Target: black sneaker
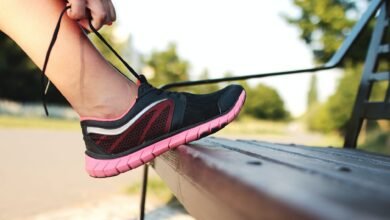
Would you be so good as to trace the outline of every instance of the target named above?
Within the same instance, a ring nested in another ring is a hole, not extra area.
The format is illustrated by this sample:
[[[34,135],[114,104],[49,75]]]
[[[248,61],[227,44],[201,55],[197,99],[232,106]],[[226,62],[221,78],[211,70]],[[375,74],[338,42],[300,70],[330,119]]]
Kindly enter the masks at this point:
[[[178,146],[201,138],[219,130],[232,121],[238,114],[245,101],[245,92],[241,86],[232,85],[211,94],[198,95],[186,93],[164,91],[153,87],[142,77],[138,90],[138,97],[132,107],[121,117],[117,119],[97,120],[82,119],[81,125],[86,145],[86,170],[92,177],[108,177],[117,175],[140,166],[152,160],[163,153]]]
[[[159,155],[182,144],[190,142],[218,131],[233,120],[238,114],[245,101],[245,92],[241,86],[235,85],[229,86],[214,93],[201,95],[165,91],[157,89],[148,84],[145,78],[137,73],[111,46],[95,29],[90,20],[89,24],[91,29],[96,35],[118,58],[139,81],[138,97],[130,109],[122,116],[116,119],[99,120],[88,118],[81,119],[81,125],[86,145],[86,170],[92,177],[107,177],[114,176],[135,168],[150,161]],[[42,71],[42,99],[45,111],[48,116],[45,99],[46,89],[50,84],[44,85],[44,78],[51,51],[55,44],[60,29],[61,19],[70,6],[66,6],[61,13],[47,51]]]

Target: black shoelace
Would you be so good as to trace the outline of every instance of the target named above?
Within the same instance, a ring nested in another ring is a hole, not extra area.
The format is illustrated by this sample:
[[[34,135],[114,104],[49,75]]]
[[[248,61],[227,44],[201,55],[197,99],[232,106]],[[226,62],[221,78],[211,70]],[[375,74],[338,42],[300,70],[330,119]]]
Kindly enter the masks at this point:
[[[53,34],[49,47],[47,51],[42,71],[41,82],[41,97],[46,116],[50,115],[47,108],[46,97],[50,84],[50,80],[48,79],[45,87],[46,70],[51,52],[55,44],[60,29],[61,21],[65,13],[71,6],[66,6],[61,13]],[[132,75],[142,83],[147,83],[146,78],[142,75],[138,74],[126,61],[122,58],[93,26],[90,18],[89,23],[90,28],[94,33],[115,55],[131,73]],[[147,189],[148,169],[148,165],[145,165],[142,191],[141,198],[140,215],[140,219],[143,220],[145,215],[145,211],[146,193]],[[120,71],[114,66],[119,72],[127,78],[127,76]]]
[[[47,106],[46,97],[48,90],[50,86],[50,81],[49,79],[45,80],[46,76],[45,74],[50,56],[52,50],[54,46],[58,36],[61,24],[62,19],[66,11],[71,8],[70,6],[66,6],[62,11],[59,18],[57,23],[50,43],[48,49],[46,53],[44,64],[42,69],[41,82],[41,97],[46,116],[50,115],[49,114]],[[90,28],[95,35],[108,47],[123,64],[131,73],[133,76],[141,82],[146,82],[146,79],[135,71],[116,51],[104,38],[93,26],[91,22],[92,20],[93,19],[89,19],[89,24]],[[127,78],[127,76],[118,70],[118,72],[119,72]]]

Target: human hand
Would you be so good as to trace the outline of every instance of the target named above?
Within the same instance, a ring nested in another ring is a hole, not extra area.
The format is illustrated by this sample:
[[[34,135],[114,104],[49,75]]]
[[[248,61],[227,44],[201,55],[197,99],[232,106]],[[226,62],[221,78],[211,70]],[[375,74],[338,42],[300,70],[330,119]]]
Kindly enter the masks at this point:
[[[116,20],[116,14],[115,9],[111,0],[69,0],[67,5],[71,7],[67,12],[68,16],[72,19],[77,20],[81,26],[85,29],[90,31],[89,23],[88,19],[92,18],[91,22],[93,26],[98,31],[103,25],[107,24],[109,25]]]

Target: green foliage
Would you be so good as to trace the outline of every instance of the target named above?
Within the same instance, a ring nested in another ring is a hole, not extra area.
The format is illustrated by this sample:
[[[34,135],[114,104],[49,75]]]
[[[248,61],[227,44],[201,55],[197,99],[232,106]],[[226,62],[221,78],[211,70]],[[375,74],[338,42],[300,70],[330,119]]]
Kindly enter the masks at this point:
[[[331,119],[334,125],[334,129],[344,132],[347,126],[347,123],[351,115],[357,92],[358,87],[360,82],[361,74],[362,67],[352,66],[350,68],[346,67],[344,75],[339,82],[335,94],[330,97],[326,104],[328,111],[331,115]]]
[[[0,30],[0,99],[5,99],[23,102],[35,102],[41,100],[40,87],[40,71],[38,68],[22,50],[17,44],[2,32]],[[52,85],[48,99],[49,102],[62,103],[66,103],[66,101],[58,91]]]
[[[317,82],[317,76],[313,74],[311,78],[309,90],[308,95],[307,101],[308,103],[307,105],[309,110],[313,105],[314,105],[318,103],[318,99]]]
[[[181,58],[179,56],[176,49],[176,45],[171,43],[168,46],[166,50],[162,51],[154,51],[149,58],[145,62],[148,67],[152,68],[152,72],[151,76],[148,76],[149,80],[152,84],[156,86],[160,86],[169,83],[187,80],[189,79],[188,75],[189,63]]]
[[[259,84],[253,88],[249,87],[246,83],[243,83],[243,87],[247,90],[247,98],[243,113],[254,117],[259,119],[282,120],[288,119],[290,115],[286,110],[283,101],[280,96],[275,89],[272,88],[263,84]]]
[[[312,106],[308,112],[306,114],[306,120],[308,128],[313,131],[317,131],[325,133],[328,133],[334,130],[334,126],[331,119],[331,114],[330,114],[326,105],[317,105],[319,104]]]
[[[191,92],[198,94],[202,94],[209,93],[219,90],[220,88],[219,84],[218,84],[212,83],[214,84],[209,84],[196,86],[190,87],[188,88],[191,88]],[[210,79],[209,72],[206,68],[200,75],[199,78],[199,80]]]
[[[293,0],[293,3],[297,6],[300,11],[300,16],[293,18],[286,16],[288,21],[301,29],[301,38],[312,48],[316,61],[320,63],[326,62],[337,50],[357,20],[352,14],[360,14],[356,1],[348,0]],[[335,131],[344,132],[351,114],[360,80],[362,69],[362,65],[365,58],[368,45],[372,30],[372,25],[370,25],[362,34],[343,62],[344,68],[344,74],[339,81],[335,93],[323,104],[317,104],[310,108],[307,114],[308,123],[308,127],[314,130],[325,132]],[[384,88],[380,88],[375,90],[374,96],[384,92]],[[310,97],[315,95],[309,93],[309,106],[312,101]],[[366,2],[368,1],[362,0],[359,2]]]
[[[24,101],[27,99],[30,99],[39,94],[34,94],[34,90],[36,90],[39,79],[37,75],[34,75],[38,70],[23,51],[10,39],[4,33],[0,32],[0,97],[13,100]],[[31,83],[32,84],[23,83],[23,78],[29,78]],[[24,85],[33,91],[27,91],[23,89]]]
[[[372,152],[390,155],[390,137],[389,130],[387,130],[383,131],[378,129],[373,131],[372,131],[367,134],[367,139],[363,145],[362,144],[362,149]]]
[[[321,63],[326,62],[335,53],[353,26],[356,22],[356,19],[350,14],[359,14],[359,10],[356,6],[356,1],[348,0],[293,0],[293,3],[297,6],[300,11],[300,16],[294,17],[285,16],[290,23],[298,27],[301,31],[300,37],[311,47],[317,61]],[[365,48],[367,48],[369,36],[370,38],[371,29],[369,29],[361,36],[357,43],[358,46],[353,48],[348,55],[349,59],[355,62],[363,61],[365,57]]]
[[[254,87],[248,84],[247,81],[239,81],[239,84],[245,89],[246,93],[246,99],[245,104],[242,109],[240,115],[239,120],[245,120],[245,118],[257,119],[278,121],[282,121],[290,119],[290,113],[286,109],[283,101],[277,90],[264,84],[258,84]],[[223,77],[231,77],[234,75],[230,72],[226,72]],[[223,86],[227,85],[221,83]]]
[[[335,93],[327,100],[325,104],[318,106],[310,111],[308,119],[308,124],[311,129],[318,131],[324,132],[328,132],[336,130],[343,132],[345,131],[348,121],[351,115],[352,109],[355,99],[360,81],[360,74],[362,69],[362,65],[356,66],[349,64],[345,69],[344,76],[340,80],[336,89]]]
[[[40,82],[41,72],[38,68],[13,40],[12,42],[10,38],[0,31],[0,98],[22,102],[37,102],[41,101],[41,80]],[[109,50],[109,49],[100,42],[95,36],[91,35],[91,39],[105,57],[109,60],[123,72],[127,74],[127,71],[119,61]],[[119,42],[115,40],[113,33],[113,28],[103,28],[101,33],[109,42],[113,43],[115,49],[121,54],[125,52],[126,42]],[[49,103],[66,104],[68,103],[53,84],[50,88],[47,98]]]

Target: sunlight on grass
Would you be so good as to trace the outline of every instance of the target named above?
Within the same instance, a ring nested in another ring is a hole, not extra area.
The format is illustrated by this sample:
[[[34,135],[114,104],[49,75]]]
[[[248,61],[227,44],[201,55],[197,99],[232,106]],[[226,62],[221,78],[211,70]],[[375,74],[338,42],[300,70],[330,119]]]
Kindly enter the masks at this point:
[[[250,135],[263,134],[282,135],[286,133],[287,122],[282,122],[268,121],[255,119],[248,117],[243,117],[238,120],[235,121],[220,131],[219,134],[225,135],[234,134],[241,134]]]
[[[359,148],[373,153],[377,153],[381,154],[390,155],[390,135],[388,131],[382,131],[378,129],[378,130],[371,131],[367,133],[366,137],[365,139],[367,140],[360,141],[359,146],[360,144]]]
[[[148,190],[147,188],[148,194],[148,199],[153,199],[158,201],[162,203],[166,203],[170,201],[173,196],[173,195],[170,190],[166,185],[160,178],[156,176],[156,177],[149,178],[148,183]],[[142,188],[142,184],[141,182],[137,182],[133,184],[126,188],[125,192],[131,195],[139,195],[141,192]]]
[[[80,129],[79,121],[75,120],[70,120],[50,118],[35,118],[27,117],[5,116],[0,116],[0,128],[29,128],[33,129],[37,128],[50,129],[72,130],[76,130]]]
[[[303,122],[299,120],[286,122],[260,120],[247,117],[244,117],[232,123],[214,135],[220,137],[234,139],[249,139],[266,141],[279,143],[283,143],[316,146],[333,146],[338,147],[342,146],[343,138],[336,133],[322,134],[309,131]]]
[[[308,143],[307,144],[307,145],[323,147],[327,147],[329,146],[336,147],[340,147],[340,149],[343,145],[344,139],[345,138],[335,133],[331,133],[329,134],[321,134],[321,139],[317,140],[319,141],[315,141]]]

